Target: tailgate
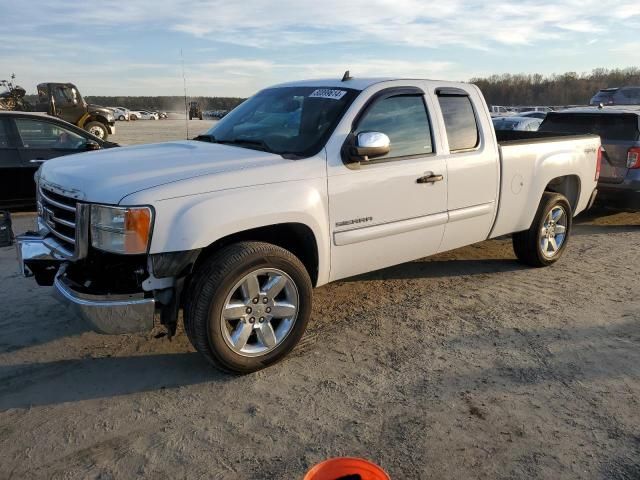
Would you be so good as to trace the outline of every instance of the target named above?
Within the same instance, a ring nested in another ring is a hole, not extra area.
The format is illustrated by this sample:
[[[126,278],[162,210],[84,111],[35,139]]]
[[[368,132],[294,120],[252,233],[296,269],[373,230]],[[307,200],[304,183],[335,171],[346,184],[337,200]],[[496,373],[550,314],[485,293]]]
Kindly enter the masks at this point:
[[[603,148],[604,150],[602,158],[600,178],[599,182],[606,183],[621,183],[624,179],[628,172],[627,163],[628,149],[636,145],[627,141],[615,141],[603,139]]]
[[[638,114],[616,111],[604,111],[589,112],[558,112],[550,113],[540,127],[540,131],[561,133],[594,134],[600,136],[604,150],[601,166],[600,183],[621,183],[627,174],[627,156],[629,148],[636,145],[640,138],[639,118]]]

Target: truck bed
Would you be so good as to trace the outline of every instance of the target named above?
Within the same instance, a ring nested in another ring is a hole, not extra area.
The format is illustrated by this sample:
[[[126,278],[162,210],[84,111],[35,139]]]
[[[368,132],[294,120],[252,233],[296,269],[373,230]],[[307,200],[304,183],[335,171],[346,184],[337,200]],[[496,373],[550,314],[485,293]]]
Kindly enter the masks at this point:
[[[528,144],[544,142],[559,141],[566,141],[572,139],[589,138],[594,136],[592,135],[581,135],[550,132],[541,132],[506,130],[496,130],[496,137],[499,145],[507,145]]]
[[[496,131],[496,135],[500,157],[500,198],[498,211],[490,238],[528,229],[536,212],[530,205],[538,205],[544,192],[545,186],[551,186],[551,190],[564,194],[572,205],[574,216],[587,208],[594,186],[594,179],[600,138],[595,135],[579,135],[542,132],[510,131]]]

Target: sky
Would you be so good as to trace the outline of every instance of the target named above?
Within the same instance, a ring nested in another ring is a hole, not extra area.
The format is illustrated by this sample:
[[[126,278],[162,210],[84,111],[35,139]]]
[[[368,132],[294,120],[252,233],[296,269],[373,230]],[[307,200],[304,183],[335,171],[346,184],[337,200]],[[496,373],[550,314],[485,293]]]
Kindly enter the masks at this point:
[[[595,68],[622,68],[640,65],[640,0],[437,0],[430,2],[423,0],[221,0],[114,0],[107,2],[29,0],[26,4],[12,0],[2,0],[0,36],[0,80],[13,74],[28,93],[35,93],[35,84],[46,81],[74,82],[83,95],[183,95],[182,61],[189,96],[247,96],[274,83],[307,78],[341,77],[348,68],[353,76],[433,78],[466,81],[473,77],[505,73],[541,73],[588,72]]]

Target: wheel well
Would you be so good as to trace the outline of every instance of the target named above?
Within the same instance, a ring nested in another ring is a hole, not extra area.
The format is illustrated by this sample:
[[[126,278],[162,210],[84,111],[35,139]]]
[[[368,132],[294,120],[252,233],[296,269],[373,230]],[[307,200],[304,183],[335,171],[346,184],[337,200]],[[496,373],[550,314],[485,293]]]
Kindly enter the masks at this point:
[[[312,231],[308,226],[298,223],[285,223],[256,228],[232,234],[216,241],[202,250],[195,263],[193,270],[197,269],[200,264],[214,253],[225,246],[243,241],[262,241],[282,247],[297,256],[306,268],[313,285],[317,285],[318,275],[318,251],[316,239]]]
[[[102,116],[96,115],[90,115],[85,121],[84,123],[85,127],[88,123],[93,122],[97,122],[102,124],[106,126],[108,123],[106,118]]]
[[[558,177],[550,181],[545,188],[545,191],[559,193],[565,196],[569,202],[574,213],[579,199],[580,191],[580,180],[578,176],[574,175],[568,175],[566,176]]]

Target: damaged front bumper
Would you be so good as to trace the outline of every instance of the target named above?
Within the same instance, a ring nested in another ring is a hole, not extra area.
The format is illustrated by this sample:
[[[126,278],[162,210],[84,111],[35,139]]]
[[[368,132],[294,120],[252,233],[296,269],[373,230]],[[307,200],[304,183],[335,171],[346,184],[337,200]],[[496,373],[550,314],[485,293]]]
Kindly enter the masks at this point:
[[[69,263],[68,253],[63,245],[51,236],[30,233],[16,237],[17,258],[22,275],[35,277],[39,285],[54,285],[54,296],[63,302],[88,323],[96,331],[108,334],[130,333],[151,330],[154,325],[154,318],[156,310],[156,302],[154,298],[146,296],[144,292],[133,294],[111,295],[96,295],[83,292],[67,275],[66,270]]]
[[[62,266],[54,280],[54,291],[57,298],[71,308],[75,313],[86,321],[96,331],[107,334],[116,334],[131,333],[151,330],[153,328],[156,303],[154,298],[145,298],[144,293],[125,295],[91,295],[74,290],[72,284],[66,276]]]

